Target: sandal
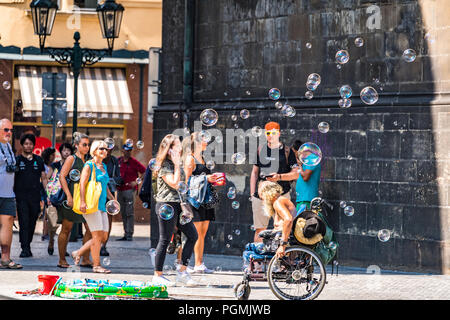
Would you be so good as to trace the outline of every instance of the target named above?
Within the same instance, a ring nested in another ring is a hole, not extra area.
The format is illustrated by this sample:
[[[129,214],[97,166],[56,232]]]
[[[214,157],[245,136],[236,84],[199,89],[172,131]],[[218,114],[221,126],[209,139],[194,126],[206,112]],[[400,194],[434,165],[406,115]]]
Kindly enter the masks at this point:
[[[93,264],[80,264],[80,267],[88,268],[92,268],[93,266]]]
[[[75,266],[76,265],[78,265],[80,261],[81,257],[77,255],[75,257],[74,253],[77,251],[73,251],[71,254],[72,259],[73,258]]]
[[[22,269],[23,267],[23,266],[14,262],[10,259],[9,261],[1,261],[1,264],[0,264],[2,268],[11,269]]]
[[[106,269],[100,266],[94,266],[93,268],[93,272],[96,273],[101,273],[108,274],[112,272],[108,269]]]
[[[70,265],[68,264],[58,264],[57,267],[61,268],[65,268],[65,269],[70,267]]]

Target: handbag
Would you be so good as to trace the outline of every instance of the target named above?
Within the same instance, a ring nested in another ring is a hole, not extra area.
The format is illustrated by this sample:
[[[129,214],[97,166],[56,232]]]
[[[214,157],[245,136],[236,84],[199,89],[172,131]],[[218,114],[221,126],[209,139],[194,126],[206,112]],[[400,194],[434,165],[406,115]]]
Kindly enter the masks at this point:
[[[219,203],[219,197],[217,192],[213,186],[209,183],[208,182],[207,189],[208,187],[207,196],[206,202],[201,205],[207,209],[211,209],[217,207]]]
[[[56,207],[61,206],[66,199],[66,195],[60,183],[60,172],[58,172],[57,183],[58,181],[59,189],[54,194],[50,194],[49,198],[52,205]],[[68,185],[70,184],[70,178],[66,177],[67,186]],[[75,163],[76,159],[75,159],[74,159],[70,171],[73,167]],[[75,157],[77,156],[73,155],[74,158],[77,158]]]
[[[57,221],[58,217],[57,211],[55,207],[54,206],[50,206],[46,209],[47,219],[48,223],[51,228],[56,229],[58,225]]]
[[[74,185],[73,207],[73,211],[79,214],[90,214],[98,211],[99,198],[100,198],[102,192],[102,188],[101,183],[96,181],[95,165],[91,162],[89,160],[86,164],[90,165],[89,162],[92,163],[91,178],[87,184],[85,192],[86,212],[82,212],[80,209],[81,202],[80,191],[80,182]]]
[[[45,192],[46,190],[47,197],[49,197],[52,195],[56,194],[61,188],[61,186],[59,180],[59,172],[57,168],[55,168],[52,175],[48,181]]]
[[[178,191],[178,194],[180,198],[180,205],[181,209],[180,220],[181,222],[182,218],[189,221],[189,222],[193,219],[194,215],[193,209],[192,208],[190,204],[186,201],[185,202]]]

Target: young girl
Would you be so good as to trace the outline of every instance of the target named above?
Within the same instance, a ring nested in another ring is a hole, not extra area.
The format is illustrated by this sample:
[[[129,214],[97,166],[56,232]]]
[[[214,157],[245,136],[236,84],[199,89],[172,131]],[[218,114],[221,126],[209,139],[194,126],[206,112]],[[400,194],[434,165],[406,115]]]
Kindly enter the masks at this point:
[[[152,280],[153,284],[160,284],[168,286],[173,286],[173,282],[163,276],[163,267],[167,248],[170,242],[175,226],[185,234],[187,238],[182,254],[182,264],[180,268],[177,272],[177,281],[190,285],[196,285],[186,270],[196,242],[198,237],[196,229],[192,222],[187,223],[182,226],[179,222],[179,217],[181,213],[180,198],[178,193],[179,183],[184,181],[184,174],[181,168],[181,143],[178,137],[172,134],[165,136],[160,145],[156,158],[156,168],[152,174],[157,178],[156,202],[155,209],[157,213],[163,208],[172,208],[174,216],[162,217],[158,214],[159,228],[160,238],[156,249],[155,262],[155,269],[154,276]]]
[[[282,234],[281,243],[276,252],[276,256],[280,257],[284,256],[286,247],[292,229],[293,219],[296,212],[295,206],[289,199],[282,197],[283,191],[282,187],[278,183],[267,181],[260,181],[258,188],[258,194],[261,200],[262,199],[267,213],[274,218],[274,230],[281,230]]]

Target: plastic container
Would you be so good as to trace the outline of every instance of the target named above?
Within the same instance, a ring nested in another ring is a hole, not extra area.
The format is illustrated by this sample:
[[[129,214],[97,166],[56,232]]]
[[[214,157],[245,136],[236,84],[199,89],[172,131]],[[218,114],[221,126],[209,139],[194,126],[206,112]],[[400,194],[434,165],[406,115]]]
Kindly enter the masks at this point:
[[[216,178],[216,181],[212,184],[215,186],[222,186],[226,184],[226,177],[225,173],[215,173],[213,174]]]
[[[44,295],[49,295],[58,280],[59,280],[60,276],[54,275],[38,275],[38,281],[43,283],[43,289],[39,289],[39,293]]]

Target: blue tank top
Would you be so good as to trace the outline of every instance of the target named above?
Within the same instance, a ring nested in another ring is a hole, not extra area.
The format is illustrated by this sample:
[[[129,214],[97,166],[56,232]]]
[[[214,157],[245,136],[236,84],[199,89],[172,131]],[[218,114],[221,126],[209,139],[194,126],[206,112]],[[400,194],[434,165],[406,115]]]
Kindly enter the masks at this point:
[[[89,179],[90,182],[92,175],[92,170],[93,164],[95,167],[96,181],[101,183],[102,188],[102,192],[99,201],[98,209],[101,211],[106,212],[107,189],[107,187],[109,180],[109,176],[106,169],[105,168],[105,172],[101,172],[103,171],[97,167],[97,165],[91,161],[87,161],[85,165],[89,165],[89,166],[91,170],[91,176]]]

